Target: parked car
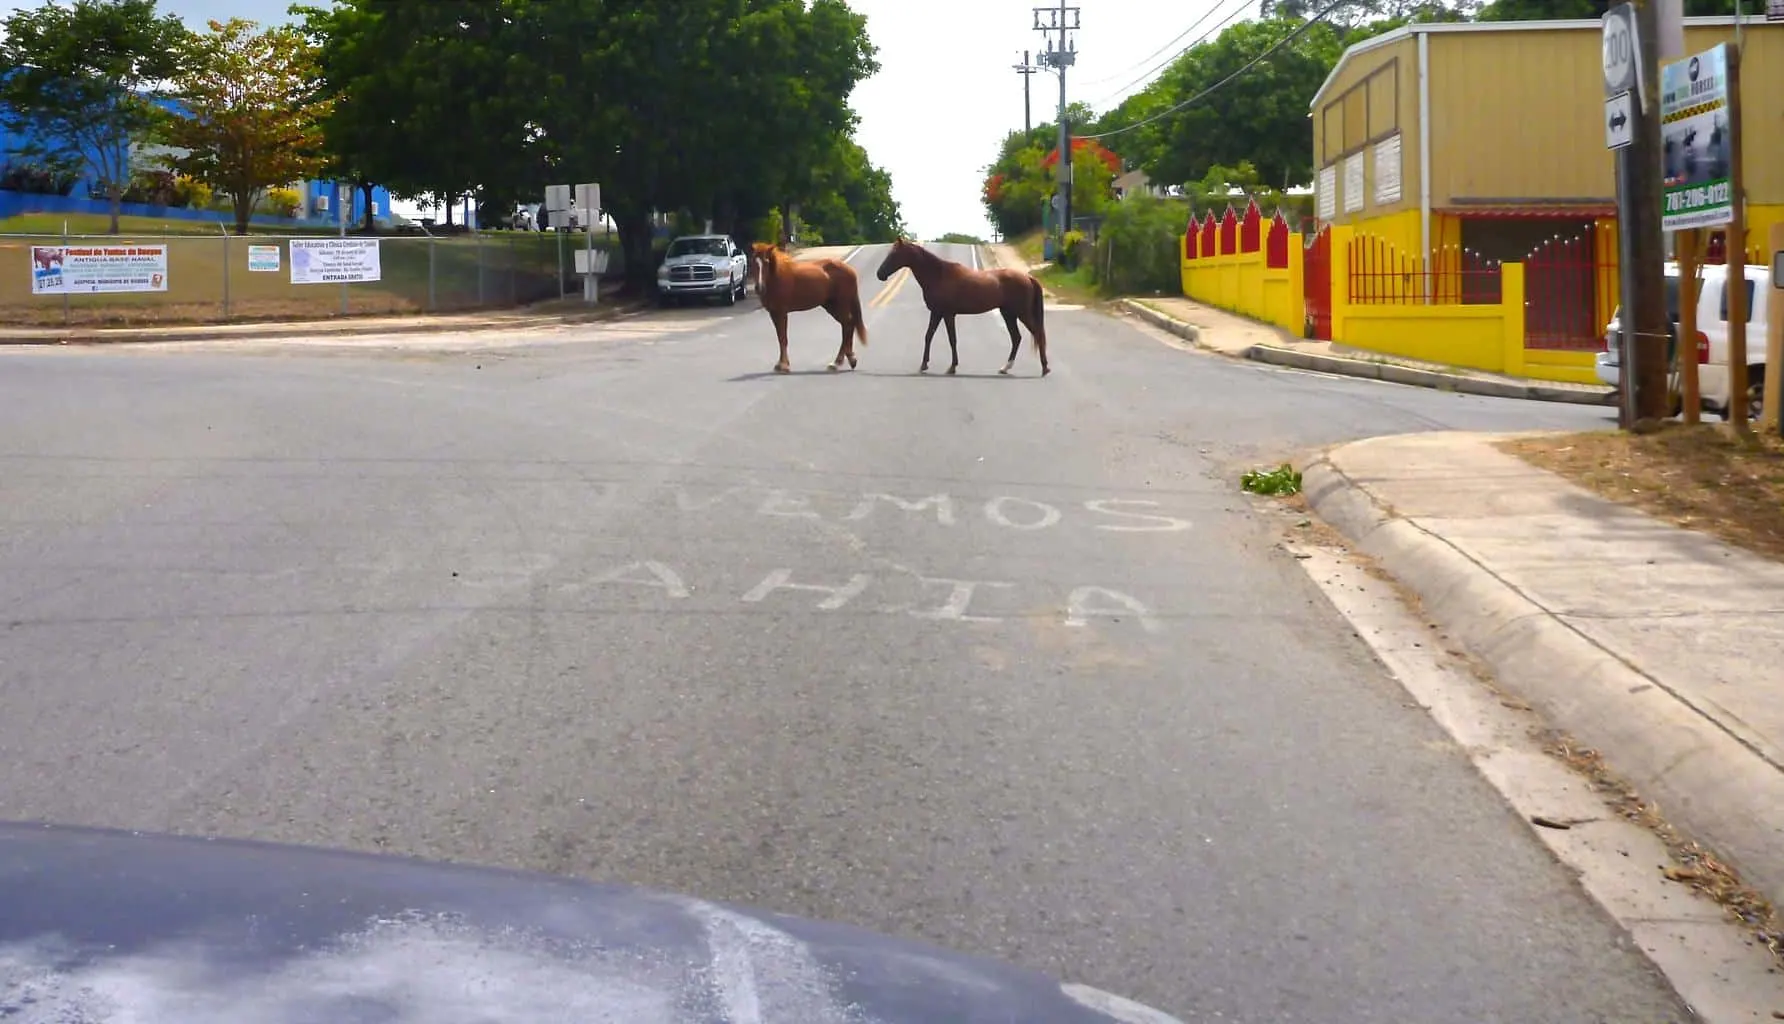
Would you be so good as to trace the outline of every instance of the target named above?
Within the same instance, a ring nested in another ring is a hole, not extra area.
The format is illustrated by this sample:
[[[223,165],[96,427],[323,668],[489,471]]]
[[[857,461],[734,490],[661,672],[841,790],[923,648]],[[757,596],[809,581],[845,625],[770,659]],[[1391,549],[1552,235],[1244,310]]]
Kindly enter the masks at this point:
[[[733,305],[744,297],[748,272],[748,258],[730,237],[722,235],[693,235],[673,238],[657,271],[657,287],[660,304],[670,305],[686,297],[721,297],[726,305]]]
[[[1697,358],[1701,407],[1728,419],[1731,412],[1728,361],[1728,278],[1726,265],[1705,265],[1700,269],[1699,292],[1696,308],[1697,336],[1690,347]],[[1769,268],[1750,264],[1745,269],[1747,308],[1747,363],[1749,420],[1757,420],[1762,409],[1766,347],[1767,307],[1770,293]],[[1621,390],[1620,305],[1606,325],[1602,349],[1595,357],[1595,376],[1603,383]],[[1666,308],[1675,339],[1680,321],[1679,306],[1680,288],[1678,264],[1670,262],[1665,266]],[[1681,398],[1675,394],[1672,411],[1675,415]]]

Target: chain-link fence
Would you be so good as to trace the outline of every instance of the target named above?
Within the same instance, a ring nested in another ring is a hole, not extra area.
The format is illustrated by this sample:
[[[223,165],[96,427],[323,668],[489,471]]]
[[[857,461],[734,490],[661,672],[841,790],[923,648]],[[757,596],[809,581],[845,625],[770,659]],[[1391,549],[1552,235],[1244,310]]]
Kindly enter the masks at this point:
[[[520,306],[581,294],[581,280],[575,274],[575,250],[588,244],[585,235],[505,231],[433,236],[388,236],[377,239],[377,281],[294,283],[324,275],[311,273],[308,252],[294,253],[292,243],[329,239],[327,235],[0,235],[0,322],[12,325],[142,325],[462,311]],[[621,271],[617,257],[609,266],[609,275]],[[597,247],[612,246],[598,237]]]

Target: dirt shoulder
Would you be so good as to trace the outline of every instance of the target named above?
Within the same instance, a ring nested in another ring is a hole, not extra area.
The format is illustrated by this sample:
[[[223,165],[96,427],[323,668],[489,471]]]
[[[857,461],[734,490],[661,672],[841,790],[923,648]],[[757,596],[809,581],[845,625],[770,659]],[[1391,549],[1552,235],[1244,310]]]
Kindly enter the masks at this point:
[[[1742,439],[1723,426],[1670,424],[1652,435],[1600,432],[1513,439],[1497,443],[1499,448],[1564,477],[1608,499],[1622,503],[1679,526],[1704,532],[1773,560],[1784,561],[1784,442],[1775,437]]]

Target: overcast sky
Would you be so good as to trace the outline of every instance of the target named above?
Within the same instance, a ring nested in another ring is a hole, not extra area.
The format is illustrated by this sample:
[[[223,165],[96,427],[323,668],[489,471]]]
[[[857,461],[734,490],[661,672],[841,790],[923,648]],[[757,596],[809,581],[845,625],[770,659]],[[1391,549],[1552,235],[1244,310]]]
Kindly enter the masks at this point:
[[[880,73],[857,89],[852,101],[862,120],[858,136],[874,162],[888,170],[909,227],[921,238],[956,230],[988,236],[989,228],[978,200],[983,173],[1004,133],[1022,126],[1022,78],[1013,70],[1026,48],[1037,52],[1045,46],[1042,34],[1033,30],[1033,0],[848,0],[855,9],[867,15],[869,32],[879,49]],[[1070,0],[1079,6],[1078,63],[1068,74],[1068,99],[1087,101],[1100,110],[1111,106],[1180,48],[1235,18],[1255,15],[1256,0]],[[160,6],[199,28],[209,19],[239,16],[267,23],[286,21],[290,0],[161,0]],[[1058,78],[1050,71],[1030,76],[1035,121],[1050,121],[1058,100]],[[0,0],[0,13],[37,1]]]

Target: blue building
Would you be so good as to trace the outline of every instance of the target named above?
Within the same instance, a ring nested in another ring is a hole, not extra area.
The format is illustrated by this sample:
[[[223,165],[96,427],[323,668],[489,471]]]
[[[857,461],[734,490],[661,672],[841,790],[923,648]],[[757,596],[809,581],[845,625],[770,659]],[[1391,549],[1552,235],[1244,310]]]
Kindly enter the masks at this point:
[[[0,219],[31,213],[78,215],[85,214],[109,215],[110,203],[98,189],[97,161],[84,159],[66,193],[13,189],[0,177]],[[287,187],[299,194],[297,215],[289,219],[265,213],[252,219],[258,226],[312,227],[339,223],[339,208],[335,181],[311,180],[290,183]],[[123,215],[189,221],[233,223],[233,214],[227,209],[196,209],[145,203],[124,203]],[[0,126],[0,176],[12,169],[39,163],[24,154],[32,139],[13,133]],[[159,157],[178,153],[165,147],[138,147],[127,162],[107,161],[110,165],[138,169],[155,166]],[[391,197],[384,187],[375,187],[371,198],[374,221],[387,222],[391,214]],[[348,221],[350,231],[364,222],[365,193],[356,188],[352,195]],[[173,113],[181,110],[174,100],[157,97],[156,102]]]

